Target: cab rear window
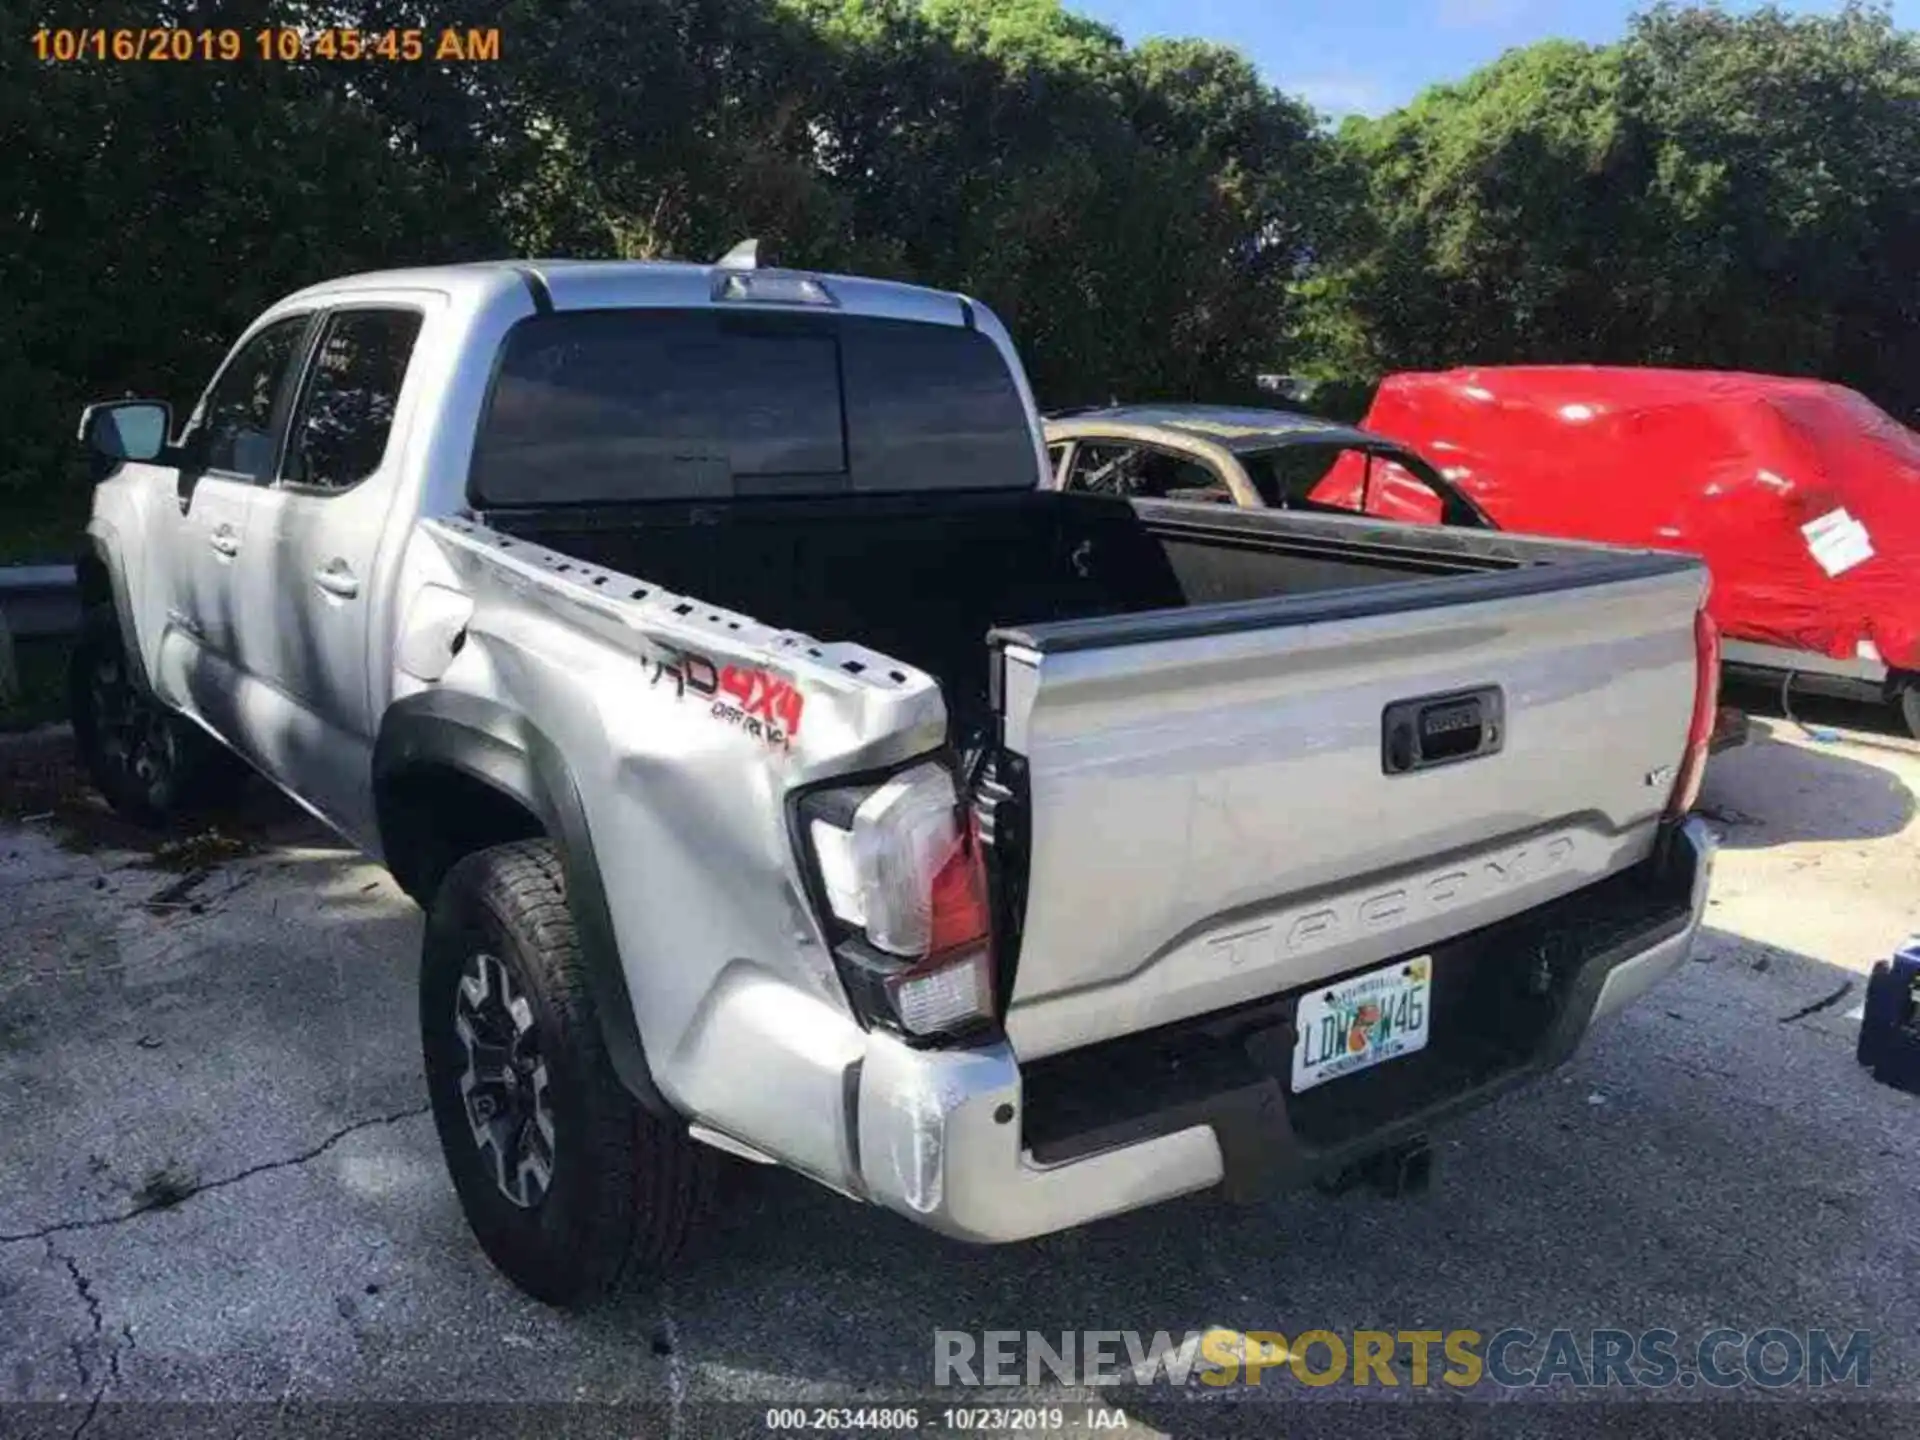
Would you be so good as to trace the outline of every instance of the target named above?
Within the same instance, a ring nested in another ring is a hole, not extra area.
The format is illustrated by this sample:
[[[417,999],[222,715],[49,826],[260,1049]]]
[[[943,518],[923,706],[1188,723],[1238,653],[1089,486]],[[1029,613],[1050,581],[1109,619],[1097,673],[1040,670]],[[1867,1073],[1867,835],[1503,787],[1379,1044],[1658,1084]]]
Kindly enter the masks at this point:
[[[506,338],[477,438],[468,492],[479,506],[622,503],[758,496],[1034,487],[1037,461],[1026,410],[1001,353],[987,337],[970,329],[863,317],[689,309],[564,312],[523,321]]]

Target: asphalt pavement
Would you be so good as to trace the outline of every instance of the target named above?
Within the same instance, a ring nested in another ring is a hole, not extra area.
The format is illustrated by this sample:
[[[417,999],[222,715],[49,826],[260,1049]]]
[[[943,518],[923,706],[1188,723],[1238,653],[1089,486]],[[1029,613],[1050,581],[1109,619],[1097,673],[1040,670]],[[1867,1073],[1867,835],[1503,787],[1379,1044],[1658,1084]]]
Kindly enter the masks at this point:
[[[1873,1083],[1852,1057],[1864,970],[1920,919],[1920,746],[1868,730],[1823,745],[1777,720],[1753,748],[1717,759],[1706,802],[1727,836],[1710,930],[1686,968],[1591,1040],[1566,1069],[1439,1133],[1431,1189],[1415,1197],[1287,1195],[1244,1209],[1201,1197],[1011,1248],[966,1248],[780,1172],[737,1166],[714,1226],[671,1279],[584,1318],[547,1311],[500,1280],[471,1241],[443,1171],[419,1076],[413,976],[420,916],[382,873],[267,796],[220,836],[155,845],[101,818],[63,781],[57,740],[10,740],[0,862],[0,1433],[131,1434],[172,1427],[240,1433],[311,1419],[334,1433],[518,1426],[523,1433],[766,1433],[768,1407],[917,1405],[923,1430],[948,1408],[1023,1403],[1063,1413],[974,1416],[1025,1433],[1125,1426],[1137,1434],[1296,1433],[1314,1416],[1360,1419],[1371,1434],[1444,1419],[1457,1429],[1523,1413],[1537,1429],[1562,1401],[1582,1432],[1686,1419],[1686,1428],[1791,1415],[1795,1433],[1909,1425],[1920,1407],[1863,1415],[1838,1403],[1920,1401],[1914,1316],[1920,1315],[1920,1099]],[[1183,1386],[934,1391],[934,1332],[1474,1330],[1548,1332],[1762,1330],[1867,1332],[1872,1354],[1864,1388],[1672,1385],[1626,1393],[1555,1386],[1394,1389]]]

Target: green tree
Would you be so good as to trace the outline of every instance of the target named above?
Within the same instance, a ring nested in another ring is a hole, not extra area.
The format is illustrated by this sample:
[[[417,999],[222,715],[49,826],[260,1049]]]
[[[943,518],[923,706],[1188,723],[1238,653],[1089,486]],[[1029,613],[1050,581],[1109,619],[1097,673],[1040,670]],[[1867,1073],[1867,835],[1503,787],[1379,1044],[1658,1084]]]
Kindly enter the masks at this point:
[[[1850,6],[1836,16],[1791,18],[1773,9],[1740,19],[1714,10],[1660,8],[1638,21],[1624,47],[1625,99],[1649,153],[1645,224],[1667,242],[1643,289],[1662,325],[1680,337],[1668,354],[1691,362],[1821,375],[1855,385],[1911,418],[1920,410],[1920,136],[1920,36],[1896,28],[1886,12]]]
[[[40,530],[75,528],[88,500],[68,469],[78,408],[90,399],[132,391],[190,404],[243,325],[272,299],[328,275],[433,257],[464,258],[499,248],[503,241],[485,196],[452,183],[431,157],[403,140],[363,94],[320,67],[258,63],[35,63],[30,31],[60,18],[0,12],[0,132],[11,137],[6,164],[0,167],[0,382],[12,415],[0,442],[0,516],[30,534],[5,536],[10,550],[53,544]],[[96,4],[84,12],[89,26],[229,25],[246,30],[287,21],[289,7],[252,4]]]
[[[1216,396],[1242,386],[1281,343],[1330,202],[1334,150],[1309,111],[1273,91],[1237,53],[1194,41],[1138,46],[1048,0],[470,0],[455,13],[440,0],[113,0],[83,7],[75,1],[42,16],[0,11],[0,122],[11,144],[0,178],[0,374],[15,411],[0,439],[0,515],[14,530],[49,518],[70,529],[87,496],[62,476],[80,404],[129,389],[190,403],[241,326],[275,297],[335,273],[507,253],[708,259],[749,234],[788,264],[895,276],[975,293],[1007,318],[1049,403],[1127,395]],[[29,33],[40,24],[328,27],[439,26],[498,26],[503,56],[497,64],[35,63]]]
[[[1920,247],[1920,46],[1883,11],[1851,5],[1831,17],[1660,7],[1636,19],[1623,43],[1602,48],[1551,42],[1514,52],[1458,85],[1435,88],[1392,116],[1346,124],[1339,142],[1365,179],[1365,207],[1338,239],[1334,261],[1303,288],[1302,342],[1317,346],[1326,369],[1367,372],[1460,363],[1541,360],[1718,366],[1835,377],[1910,415],[1920,404],[1920,275],[1909,259]]]
[[[1310,112],[1264,85],[1243,56],[1200,42],[1158,42],[1129,51],[1113,32],[1064,11],[1054,0],[939,0],[795,0],[829,49],[809,103],[821,171],[837,201],[839,251],[826,258],[967,290],[990,302],[1019,336],[1043,399],[1060,404],[1124,394],[1203,395],[1242,385],[1284,334],[1290,281],[1306,262],[1329,149]]]

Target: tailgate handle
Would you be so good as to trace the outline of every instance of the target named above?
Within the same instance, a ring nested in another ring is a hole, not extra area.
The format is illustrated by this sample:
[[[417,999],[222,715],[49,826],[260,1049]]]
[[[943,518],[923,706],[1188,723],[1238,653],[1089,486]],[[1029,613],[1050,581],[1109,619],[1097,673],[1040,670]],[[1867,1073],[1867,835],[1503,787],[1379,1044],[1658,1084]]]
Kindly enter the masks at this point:
[[[1467,691],[1412,698],[1389,704],[1383,715],[1382,764],[1386,775],[1404,774],[1444,764],[1455,763],[1497,753],[1504,744],[1504,705],[1501,689],[1491,686]]]

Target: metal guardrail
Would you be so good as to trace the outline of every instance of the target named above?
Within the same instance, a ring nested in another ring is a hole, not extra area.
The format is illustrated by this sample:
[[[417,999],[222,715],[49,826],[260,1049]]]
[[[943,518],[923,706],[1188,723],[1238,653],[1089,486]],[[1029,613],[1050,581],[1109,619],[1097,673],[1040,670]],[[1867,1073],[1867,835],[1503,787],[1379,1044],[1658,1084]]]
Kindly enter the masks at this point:
[[[78,628],[80,610],[75,567],[68,565],[0,566],[0,623],[16,639],[67,636]]]

